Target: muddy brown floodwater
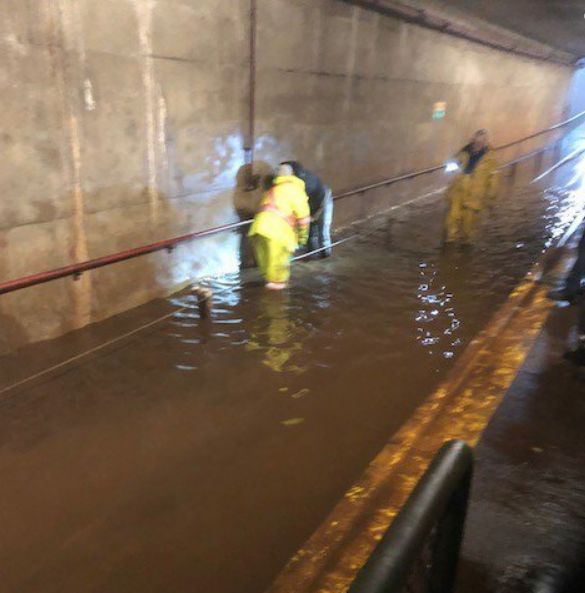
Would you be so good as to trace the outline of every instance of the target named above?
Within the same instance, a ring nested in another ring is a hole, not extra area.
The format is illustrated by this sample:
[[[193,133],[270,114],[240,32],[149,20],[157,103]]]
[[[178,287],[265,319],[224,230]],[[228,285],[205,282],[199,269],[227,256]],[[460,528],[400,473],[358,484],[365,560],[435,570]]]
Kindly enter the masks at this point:
[[[543,251],[543,247],[565,227],[575,209],[575,195],[507,181],[496,209],[486,214],[476,249],[464,252],[440,249],[442,205],[432,198],[357,228],[363,236],[340,247],[331,260],[297,264],[291,289],[283,294],[266,293],[254,282],[235,276],[212,282],[215,295],[212,320],[200,321],[195,298],[187,293],[143,309],[141,322],[171,310],[173,316],[123,341],[3,395],[0,407],[0,573],[2,593],[154,593],[208,591],[215,593],[260,593],[323,519],[372,458],[430,392]],[[36,360],[115,331],[138,314],[132,312],[62,340],[28,349],[4,361],[3,368],[22,368],[33,354]],[[4,370],[0,376],[5,386],[15,371]]]

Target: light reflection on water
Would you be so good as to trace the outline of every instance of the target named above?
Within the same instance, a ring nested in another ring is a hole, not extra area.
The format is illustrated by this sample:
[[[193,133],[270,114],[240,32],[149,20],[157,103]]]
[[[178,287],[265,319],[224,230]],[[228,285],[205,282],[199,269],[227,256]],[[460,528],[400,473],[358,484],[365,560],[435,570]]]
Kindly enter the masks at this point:
[[[446,359],[453,358],[455,349],[462,344],[456,335],[461,325],[455,314],[453,305],[451,306],[453,294],[447,291],[446,287],[437,277],[437,271],[432,263],[423,262],[419,264],[421,282],[418,287],[417,297],[420,302],[420,307],[415,318],[417,324],[417,340],[425,349],[430,356],[439,353]]]
[[[295,363],[296,354],[303,351],[303,338],[307,336],[307,331],[303,323],[293,316],[290,304],[290,296],[287,292],[279,293],[272,293],[264,291],[259,295],[259,314],[251,332],[246,347],[247,351],[262,351],[262,364],[277,373],[288,372],[299,374],[306,371],[306,366]]]

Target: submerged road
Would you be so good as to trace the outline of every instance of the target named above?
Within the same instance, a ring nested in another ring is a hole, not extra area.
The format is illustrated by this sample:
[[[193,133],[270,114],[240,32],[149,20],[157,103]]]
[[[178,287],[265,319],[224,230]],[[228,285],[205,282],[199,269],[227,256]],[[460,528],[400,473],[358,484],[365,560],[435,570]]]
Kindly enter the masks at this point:
[[[0,399],[0,576],[4,593],[171,592],[257,593],[264,590],[380,450],[427,397],[529,269],[551,238],[563,232],[577,206],[573,195],[506,180],[497,208],[487,214],[475,250],[441,250],[442,203],[434,199],[393,212],[392,216],[361,227],[362,238],[342,245],[333,259],[296,265],[292,288],[284,294],[266,293],[254,282],[230,276],[214,283],[215,299],[212,321],[200,321],[193,297],[186,293],[152,304],[54,342],[31,347],[3,361],[0,388],[22,377],[22,369],[55,362],[163,315],[170,317],[104,349],[3,394]]]

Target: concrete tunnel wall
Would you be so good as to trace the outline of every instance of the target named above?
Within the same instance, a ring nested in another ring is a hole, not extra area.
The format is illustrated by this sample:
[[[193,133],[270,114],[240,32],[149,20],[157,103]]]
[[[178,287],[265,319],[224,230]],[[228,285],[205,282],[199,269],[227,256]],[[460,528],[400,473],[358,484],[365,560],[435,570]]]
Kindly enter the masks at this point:
[[[179,234],[237,220],[237,211],[251,211],[259,195],[242,192],[243,145],[248,124],[249,0],[2,0],[0,86],[3,125],[0,141],[4,161],[0,170],[0,280],[6,280],[92,258]],[[337,190],[358,186],[404,171],[434,165],[456,150],[476,127],[489,127],[497,144],[508,142],[561,120],[572,69],[521,58],[421,28],[336,0],[258,0],[256,160],[260,171],[284,158],[298,158],[324,177]],[[158,297],[190,278],[237,269],[239,238],[222,235],[178,248],[173,254],[160,253],[85,274],[78,282],[67,279],[0,297],[0,353],[32,341],[51,338]],[[384,199],[372,201],[372,208],[389,207],[412,189],[384,191]],[[434,102],[447,102],[447,117],[442,121],[431,120]],[[371,212],[367,195],[360,197],[362,214]]]

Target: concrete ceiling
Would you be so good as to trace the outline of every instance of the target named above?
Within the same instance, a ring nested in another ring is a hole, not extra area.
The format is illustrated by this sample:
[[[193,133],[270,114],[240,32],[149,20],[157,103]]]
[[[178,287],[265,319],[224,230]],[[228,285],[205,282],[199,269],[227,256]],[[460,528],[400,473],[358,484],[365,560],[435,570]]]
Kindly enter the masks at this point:
[[[480,18],[545,44],[549,46],[569,53],[578,58],[585,57],[585,0],[442,0],[442,4]]]

